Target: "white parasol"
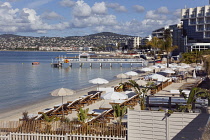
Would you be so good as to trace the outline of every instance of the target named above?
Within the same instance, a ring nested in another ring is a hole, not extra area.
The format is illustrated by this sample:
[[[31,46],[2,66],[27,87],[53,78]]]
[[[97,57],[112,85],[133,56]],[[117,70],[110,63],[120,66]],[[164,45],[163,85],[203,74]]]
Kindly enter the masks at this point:
[[[60,89],[56,89],[49,93],[53,96],[61,96],[62,98],[62,113],[64,117],[63,110],[63,96],[72,95],[76,92],[75,91],[70,89],[64,88],[58,88]]]
[[[106,84],[110,82],[105,79],[101,78],[96,78],[88,81],[90,82],[88,83],[97,84],[98,85],[98,89],[99,89],[99,85],[102,84]]]
[[[118,92],[108,92],[101,96],[102,99],[111,100],[121,100],[129,98],[128,97],[126,94]]]

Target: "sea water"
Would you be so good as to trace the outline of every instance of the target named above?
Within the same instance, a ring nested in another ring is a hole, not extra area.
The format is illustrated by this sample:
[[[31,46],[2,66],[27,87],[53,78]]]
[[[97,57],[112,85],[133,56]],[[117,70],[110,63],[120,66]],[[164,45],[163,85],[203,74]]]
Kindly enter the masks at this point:
[[[79,67],[79,64],[75,64],[71,67],[65,65],[61,68],[55,68],[51,67],[52,60],[59,56],[65,56],[74,57],[78,55],[78,53],[67,54],[66,52],[29,52],[7,51],[0,51],[0,109],[0,113],[9,110],[19,107],[29,105],[36,102],[52,98],[50,92],[58,88],[62,87],[71,89],[76,90],[92,86],[88,81],[92,79],[100,77],[110,81],[114,79],[116,74],[123,73],[129,71],[133,68],[141,66],[139,65],[135,65],[131,68],[129,64],[125,64],[121,68],[119,64],[113,64],[111,68],[108,63],[101,68],[100,68],[99,64],[95,64],[91,67],[87,64],[82,67],[83,68]],[[40,62],[40,65],[32,65],[32,62]]]

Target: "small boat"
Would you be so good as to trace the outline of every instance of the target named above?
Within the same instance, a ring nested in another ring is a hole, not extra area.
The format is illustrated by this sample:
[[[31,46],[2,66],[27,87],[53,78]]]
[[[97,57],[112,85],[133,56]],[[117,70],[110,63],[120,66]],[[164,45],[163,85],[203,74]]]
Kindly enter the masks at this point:
[[[37,62],[32,62],[32,65],[39,65],[41,63]]]

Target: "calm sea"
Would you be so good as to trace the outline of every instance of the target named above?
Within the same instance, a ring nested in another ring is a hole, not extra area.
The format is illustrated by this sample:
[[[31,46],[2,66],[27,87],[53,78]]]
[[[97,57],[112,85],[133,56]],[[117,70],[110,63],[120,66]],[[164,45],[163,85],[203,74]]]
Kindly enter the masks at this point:
[[[65,52],[27,52],[5,51],[0,51],[0,112],[1,112],[14,107],[25,106],[38,101],[45,100],[49,98],[53,98],[49,94],[52,90],[63,87],[75,90],[91,86],[93,85],[87,82],[92,79],[97,77],[104,78],[108,80],[113,80],[115,75],[132,70],[129,65],[125,65],[121,68],[118,64],[114,64],[112,68],[109,67],[109,64],[105,65],[100,69],[99,64],[94,64],[91,69],[88,64],[81,68],[76,64],[71,68],[67,66],[67,65],[61,68],[53,68],[50,64],[55,57],[59,56],[75,56],[79,54],[68,54]],[[35,61],[40,62],[40,65],[31,65]],[[138,65],[133,65],[133,68],[141,66]]]

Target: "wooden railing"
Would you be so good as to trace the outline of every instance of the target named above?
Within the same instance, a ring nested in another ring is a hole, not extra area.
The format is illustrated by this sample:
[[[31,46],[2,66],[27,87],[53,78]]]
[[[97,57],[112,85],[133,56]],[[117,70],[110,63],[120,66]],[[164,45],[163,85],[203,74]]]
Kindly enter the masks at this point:
[[[127,129],[125,125],[119,124],[99,123],[91,123],[69,122],[53,121],[55,122],[37,121],[0,121],[0,134],[6,134],[10,132],[15,133],[34,133],[53,134],[60,134],[58,135],[65,134],[82,134],[87,135],[91,134],[98,135],[103,135],[119,137],[125,137],[127,132]]]

